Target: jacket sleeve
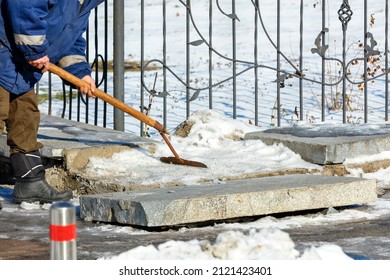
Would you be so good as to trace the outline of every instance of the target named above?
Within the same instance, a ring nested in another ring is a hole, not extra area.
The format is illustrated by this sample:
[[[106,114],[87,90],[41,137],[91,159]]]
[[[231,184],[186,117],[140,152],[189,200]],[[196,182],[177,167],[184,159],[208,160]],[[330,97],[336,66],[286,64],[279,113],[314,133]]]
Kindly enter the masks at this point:
[[[86,49],[86,43],[85,39],[80,35],[77,40],[74,44],[64,55],[58,62],[58,66],[71,73],[79,78],[82,78],[87,75],[91,75],[91,68],[86,59],[85,51]]]
[[[7,8],[14,38],[16,46],[24,56],[26,60],[33,60],[45,56],[48,45],[46,38],[47,27],[47,23],[45,20],[45,16],[47,15],[49,7],[48,1],[40,0],[5,0],[7,3]]]

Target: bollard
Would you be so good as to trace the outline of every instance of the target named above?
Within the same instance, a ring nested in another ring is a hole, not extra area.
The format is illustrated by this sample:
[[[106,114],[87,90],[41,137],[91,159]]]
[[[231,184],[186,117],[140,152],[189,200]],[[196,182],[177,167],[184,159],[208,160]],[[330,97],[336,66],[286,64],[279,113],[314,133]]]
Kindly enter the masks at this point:
[[[76,237],[76,213],[75,206],[68,202],[56,202],[51,206],[50,211],[50,233],[51,249],[50,254],[51,260],[77,260]]]

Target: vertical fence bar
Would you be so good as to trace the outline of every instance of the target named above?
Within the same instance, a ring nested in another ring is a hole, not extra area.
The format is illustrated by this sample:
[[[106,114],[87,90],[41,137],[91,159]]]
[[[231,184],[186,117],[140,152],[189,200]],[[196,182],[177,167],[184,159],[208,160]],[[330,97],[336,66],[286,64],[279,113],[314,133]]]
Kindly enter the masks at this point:
[[[388,113],[389,100],[389,76],[388,72],[389,66],[389,56],[388,37],[388,19],[389,13],[388,0],[386,0],[385,9],[385,69],[386,73],[385,78],[385,121],[389,121],[388,120],[389,111]]]
[[[104,34],[105,34],[104,43],[104,50],[105,48],[104,54],[105,60],[103,64],[103,75],[105,83],[104,84],[104,92],[107,92],[107,78],[108,52],[108,1],[105,1],[104,7],[105,11],[105,15],[104,24],[105,29]],[[103,127],[107,127],[107,104],[105,101],[103,104],[104,115],[103,113]]]
[[[350,7],[348,1],[349,0],[344,0],[342,5],[340,9],[339,10],[339,18],[342,23],[343,38],[342,41],[342,64],[343,68],[342,87],[342,120],[345,125],[346,121],[346,112],[347,108],[346,105],[347,98],[346,94],[347,72],[346,66],[347,60],[346,56],[347,52],[346,40],[347,34],[348,23],[350,19]]]
[[[73,104],[72,105],[73,93],[73,89],[71,87],[67,87],[69,88],[69,118],[68,116],[69,120],[72,120]],[[78,94],[80,94],[79,92]],[[66,98],[65,99],[66,101]]]
[[[140,25],[141,23],[140,46],[140,53],[141,51],[140,58],[141,69],[140,74],[140,106],[142,113],[144,110],[145,104],[144,106],[145,91],[143,86],[142,83],[144,76],[144,66],[145,60],[144,62],[145,44],[144,30],[145,22],[145,21],[144,0],[141,0],[141,5],[140,10],[141,15],[140,19],[141,19]],[[144,126],[144,125],[141,121],[140,124],[140,136],[143,136]]]
[[[49,97],[48,104],[48,115],[52,115],[52,97],[53,99],[52,94],[52,74],[50,71],[48,74],[48,99]]]
[[[86,94],[85,99],[84,99],[81,93],[77,91],[77,120],[80,121],[81,117],[81,103],[82,101],[85,105],[85,123],[89,123],[89,98]],[[89,29],[90,31],[90,27],[88,24],[87,31],[87,39],[86,58],[88,63],[90,63],[90,34]],[[70,100],[72,100],[72,89],[70,86]],[[72,119],[71,114],[72,109],[70,109],[69,118],[70,119]],[[95,38],[97,33],[95,29]],[[72,107],[71,103],[70,102],[70,107]]]
[[[209,0],[209,64],[208,68],[209,72],[209,83],[208,81],[209,87],[209,109],[213,109],[213,91],[212,87],[213,81],[213,49],[212,51],[213,45],[213,3],[212,5],[213,0]]]
[[[342,121],[345,125],[346,121],[346,69],[344,68],[343,78],[342,83]],[[344,67],[346,64],[346,31],[347,30],[343,29],[343,34],[342,47],[343,51],[342,52],[342,60]]]
[[[236,75],[237,71],[237,64],[236,60],[237,56],[236,51],[236,18],[234,17],[232,21],[232,39],[233,47],[232,51],[233,59],[233,70],[232,68],[233,74],[233,119],[236,119],[237,113],[237,95],[236,91],[237,85],[237,80]],[[235,0],[232,0],[232,14],[235,15],[236,13],[236,5]]]
[[[89,123],[89,96],[85,96],[85,122],[88,123]],[[73,94],[72,88],[70,88],[70,96],[74,95]],[[82,94],[79,92],[77,93],[80,98],[82,98]],[[71,115],[70,118],[71,120]],[[70,106],[71,108],[71,105]]]
[[[61,114],[62,119],[63,118],[65,118],[66,102],[65,88],[65,84],[63,83],[62,82],[63,98],[63,106]]]
[[[163,0],[163,65],[164,63],[163,72],[163,87],[164,93],[167,89],[166,78],[166,69],[165,65],[167,64],[167,43],[166,45],[167,27],[166,23],[167,21],[166,4],[166,0]],[[165,96],[163,99],[163,123],[166,128],[167,125],[167,100]]]
[[[164,65],[163,70],[163,79],[164,77],[163,91],[166,92],[167,90],[167,82],[166,84],[167,70],[165,66],[166,64],[167,66],[167,46],[166,42],[167,30],[167,26],[166,21],[167,23],[166,4],[166,0],[163,0],[163,61]],[[163,99],[163,123],[166,128],[167,126],[167,99],[165,96]]]
[[[303,0],[301,0],[300,5],[300,46],[299,65],[299,69],[300,73],[303,73],[303,25],[304,27],[303,20]],[[299,120],[303,121],[303,80],[301,77],[299,80],[299,108]]]
[[[186,91],[186,118],[189,118],[190,114],[190,101],[189,103],[190,97],[190,91],[189,87],[190,83],[190,42],[191,38],[190,33],[190,12],[189,10],[191,6],[191,0],[186,0],[187,7],[186,14],[186,86],[187,84]]]
[[[256,0],[255,2],[256,8],[255,6],[254,26],[255,30],[254,31],[254,64],[255,62],[254,74],[255,82],[254,80],[255,92],[255,100],[254,104],[255,108],[255,124],[257,127],[259,123],[259,119],[258,114],[259,116],[258,108],[259,104],[258,91],[259,93],[258,84],[258,66],[257,68],[258,62],[258,12],[259,0]]]
[[[113,72],[114,76],[114,97],[120,101],[124,102],[124,0],[115,0],[114,3],[114,57],[114,68]],[[114,129],[117,130],[124,131],[124,112],[114,107]]]
[[[85,99],[84,98],[83,100],[82,93],[81,95],[78,91],[77,98],[77,117],[76,115],[77,121],[80,121],[81,119],[81,102],[83,102],[85,105],[86,112],[85,117],[85,123],[88,123],[88,111],[89,105],[88,100],[88,96],[85,96]],[[86,58],[88,63],[90,63],[90,23],[88,24],[86,35],[87,37],[86,42],[87,40],[86,54]],[[71,117],[68,118],[71,119]],[[71,95],[71,90],[70,93]],[[84,100],[85,100],[85,104],[84,101]]]
[[[99,62],[97,58],[97,56],[99,52],[99,44],[98,27],[99,29],[98,20],[98,7],[96,7],[95,10],[95,41],[94,39],[95,47],[94,67],[95,69],[95,83],[98,83],[99,79]],[[96,126],[98,123],[98,101],[99,101],[96,97],[94,104],[95,102],[94,115],[94,125]]]
[[[80,122],[80,118],[81,106],[81,94],[78,94],[77,97],[77,121]]]
[[[364,87],[364,122],[367,123],[368,119],[368,88],[367,90],[368,84],[366,80],[368,78],[367,71],[367,59],[364,59],[364,80],[365,78]],[[363,27],[364,32],[363,36],[364,40],[364,45],[366,48],[367,44],[367,33],[368,29],[367,25],[368,20],[367,1],[368,0],[364,0],[364,29]]]
[[[321,88],[321,121],[324,122],[325,120],[326,100],[326,96],[325,79],[325,62],[326,62],[324,57],[322,57],[321,74],[321,79],[322,83]],[[326,38],[325,33],[326,23],[325,19],[326,15],[326,1],[322,1],[322,36],[321,40],[322,46],[326,46],[325,42]]]
[[[81,102],[84,102],[85,99],[85,107],[86,111],[85,118],[85,123],[88,123],[88,107],[89,109],[88,95],[87,97],[86,95],[84,100],[81,93],[80,95],[80,92],[78,92],[77,97],[77,121],[80,121],[81,117]],[[86,57],[88,63],[90,64],[90,30],[90,23],[89,23],[86,34],[87,38]]]
[[[281,26],[280,9],[281,9],[280,0],[277,0],[277,56],[276,60],[277,66],[277,98],[276,102],[277,110],[277,126],[280,127],[281,123],[281,110],[280,106],[281,102],[280,100],[281,92],[281,81],[280,72],[281,68],[280,61],[280,30]]]

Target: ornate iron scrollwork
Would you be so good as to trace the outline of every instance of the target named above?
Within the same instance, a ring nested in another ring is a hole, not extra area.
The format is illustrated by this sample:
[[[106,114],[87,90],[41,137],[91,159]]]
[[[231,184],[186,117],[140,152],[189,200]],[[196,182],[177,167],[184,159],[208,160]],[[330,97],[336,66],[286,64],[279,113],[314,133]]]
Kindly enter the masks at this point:
[[[364,55],[360,58],[355,58],[349,61],[343,61],[339,59],[332,57],[326,57],[326,53],[329,47],[328,45],[323,44],[322,39],[325,33],[329,32],[329,28],[325,28],[325,30],[321,31],[316,38],[314,43],[316,47],[311,49],[312,54],[317,54],[326,60],[331,60],[338,61],[340,66],[343,73],[340,78],[336,83],[340,83],[344,78],[353,84],[358,84],[363,81],[355,82],[357,81],[351,81],[346,74],[348,72],[347,70],[354,62],[359,61],[363,61],[371,56],[380,55],[380,51],[375,49],[377,43],[372,33],[368,32],[366,34],[367,41],[364,46]],[[338,11],[339,18],[342,24],[343,31],[347,31],[347,26],[352,17],[353,13],[349,5],[348,0],[345,0]],[[362,82],[374,79],[375,78],[366,79]],[[342,52],[346,52],[345,48]]]
[[[327,86],[334,86],[346,80],[353,84],[358,84],[375,79],[385,74],[378,75],[370,79],[366,79],[362,81],[352,81],[347,74],[349,68],[357,61],[363,61],[369,57],[375,55],[379,55],[381,52],[375,49],[377,43],[371,33],[367,32],[366,35],[367,41],[364,46],[364,53],[361,57],[353,59],[349,61],[335,57],[327,57],[326,55],[329,50],[329,45],[323,43],[324,35],[329,32],[329,28],[324,28],[315,39],[314,46],[311,50],[312,54],[317,54],[325,60],[337,62],[340,68],[341,75],[335,80],[331,82],[327,82],[313,78],[310,78],[299,70],[294,63],[281,51],[277,49],[277,46],[269,34],[263,20],[261,10],[258,5],[254,0],[251,1],[257,12],[259,21],[267,38],[271,44],[277,51],[293,69],[293,71],[281,70],[271,66],[259,64],[252,61],[240,60],[234,59],[223,54],[212,47],[208,41],[203,35],[198,28],[193,17],[191,5],[182,0],[179,0],[187,10],[192,24],[200,39],[194,41],[189,43],[191,46],[196,47],[202,45],[206,45],[214,54],[227,61],[239,63],[246,67],[240,72],[214,84],[200,88],[190,86],[173,71],[174,70],[160,60],[156,59],[150,60],[144,65],[144,69],[151,63],[156,63],[160,64],[178,80],[183,85],[193,92],[193,95],[189,98],[188,102],[196,100],[202,91],[218,86],[254,68],[264,68],[273,70],[279,73],[276,80],[273,82],[278,82],[283,88],[286,80],[293,77],[320,84]],[[341,22],[344,33],[347,31],[348,23],[351,21],[353,13],[348,0],[344,0],[337,12],[338,17]],[[224,11],[220,5],[219,0],[214,0],[216,1],[219,12],[231,20],[239,20],[238,14],[233,13],[228,13]],[[343,58],[347,50],[344,46],[343,53]],[[150,92],[146,85],[143,83],[145,89]]]
[[[353,13],[348,2],[348,0],[344,0],[344,1],[339,10],[338,9],[339,20],[341,21],[343,29],[343,31],[345,31],[347,30],[347,26],[352,17]]]

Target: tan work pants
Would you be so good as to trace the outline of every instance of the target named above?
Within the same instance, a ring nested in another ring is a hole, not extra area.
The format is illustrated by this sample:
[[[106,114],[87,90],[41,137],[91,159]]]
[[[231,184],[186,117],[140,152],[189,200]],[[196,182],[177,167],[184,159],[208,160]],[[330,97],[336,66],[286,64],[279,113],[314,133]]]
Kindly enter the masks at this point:
[[[32,90],[20,95],[13,94],[0,87],[0,133],[4,132],[4,123],[7,131],[7,143],[10,148],[10,153],[13,154],[18,152],[27,153],[40,149],[42,146],[37,140],[37,136],[40,120],[40,113],[38,107],[38,100],[34,90]]]

